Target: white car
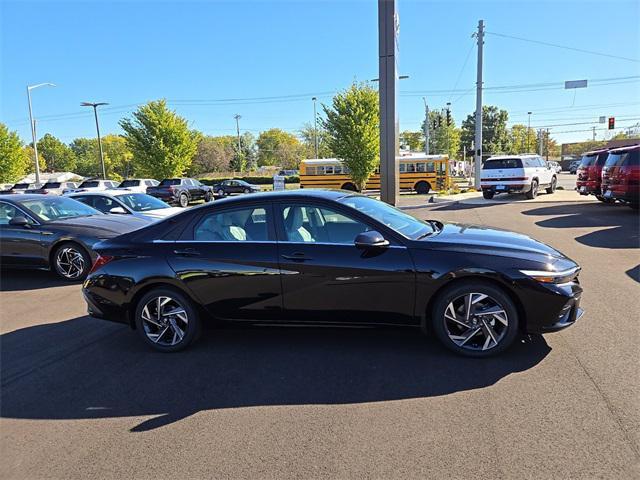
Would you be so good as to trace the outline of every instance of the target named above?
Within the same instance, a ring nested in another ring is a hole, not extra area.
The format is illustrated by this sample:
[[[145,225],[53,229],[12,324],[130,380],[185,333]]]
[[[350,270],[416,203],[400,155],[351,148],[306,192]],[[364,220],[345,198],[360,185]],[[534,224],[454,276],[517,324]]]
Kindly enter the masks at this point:
[[[485,199],[492,199],[496,193],[524,193],[527,198],[532,199],[536,197],[540,188],[545,188],[547,193],[551,194],[555,191],[557,183],[556,171],[538,155],[521,155],[495,156],[489,158],[484,162],[481,173],[481,188]]]
[[[92,191],[101,191],[117,187],[119,182],[114,181],[110,180],[94,179],[87,179],[80,184],[77,188],[65,188],[62,193],[65,195],[71,193],[85,192]]]
[[[159,185],[160,182],[154,179],[126,179],[118,185],[117,189],[125,189],[132,192],[146,193],[147,187]]]
[[[558,162],[553,161],[549,161],[548,160],[547,165],[550,165],[555,172],[556,174],[560,174],[562,170],[562,168],[559,164]]]
[[[73,193],[67,196],[107,214],[130,215],[145,218],[150,218],[155,220],[162,219],[185,210],[178,207],[172,207],[163,201],[149,195],[142,193],[132,192],[125,190],[112,189],[107,191]]]

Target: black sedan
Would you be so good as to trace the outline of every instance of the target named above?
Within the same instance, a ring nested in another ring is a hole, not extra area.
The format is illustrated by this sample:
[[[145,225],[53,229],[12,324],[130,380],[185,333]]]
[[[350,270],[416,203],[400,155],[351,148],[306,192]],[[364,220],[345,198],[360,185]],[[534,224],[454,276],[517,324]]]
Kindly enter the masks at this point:
[[[16,268],[51,269],[64,279],[73,281],[84,279],[90,270],[93,261],[97,256],[91,247],[98,242],[150,224],[151,220],[136,218],[106,215],[84,204],[70,198],[37,194],[5,195],[0,200],[0,250],[2,267]]]
[[[229,179],[221,182],[213,186],[213,191],[220,197],[229,195],[234,194],[244,194],[260,192],[261,190],[258,185],[254,185],[242,180],[234,179]]]
[[[390,325],[416,327],[436,335],[449,349],[471,356],[482,357],[500,352],[509,347],[520,332],[544,333],[559,330],[572,324],[582,315],[577,264],[553,248],[520,234],[480,227],[418,220],[402,211],[368,197],[343,191],[303,190],[230,198],[195,208],[142,229],[96,245],[99,257],[82,290],[91,316],[126,323],[137,330],[143,340],[158,351],[181,350],[197,338],[204,320],[231,322],[296,325],[319,324],[337,326]]]

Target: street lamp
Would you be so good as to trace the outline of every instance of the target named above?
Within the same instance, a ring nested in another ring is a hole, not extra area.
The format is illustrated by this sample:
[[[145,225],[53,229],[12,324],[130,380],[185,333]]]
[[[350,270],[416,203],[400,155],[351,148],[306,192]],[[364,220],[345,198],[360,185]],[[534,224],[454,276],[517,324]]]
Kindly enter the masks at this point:
[[[315,154],[315,159],[319,158],[318,132],[317,123],[317,118],[316,103],[317,99],[314,95],[314,97],[312,97],[314,113],[314,132]]]
[[[56,85],[52,83],[42,83],[34,85],[30,86],[27,86],[28,102],[30,122],[34,152],[35,160],[35,183],[40,185],[40,171],[38,154],[37,149],[37,145],[35,125],[32,112],[31,90],[38,88],[42,86],[50,86],[55,87]]]
[[[527,137],[527,141],[526,139],[527,145],[527,152],[525,153],[529,153],[530,145],[529,147],[530,128],[530,124],[531,116],[532,112],[530,110],[528,113],[528,122]]]
[[[99,145],[99,151],[102,170],[103,177],[106,181],[106,174],[102,147],[100,134],[98,118],[97,113],[97,106],[109,105],[105,102],[91,103],[93,102],[82,102],[80,105],[82,106],[93,107],[97,132],[97,136]]]

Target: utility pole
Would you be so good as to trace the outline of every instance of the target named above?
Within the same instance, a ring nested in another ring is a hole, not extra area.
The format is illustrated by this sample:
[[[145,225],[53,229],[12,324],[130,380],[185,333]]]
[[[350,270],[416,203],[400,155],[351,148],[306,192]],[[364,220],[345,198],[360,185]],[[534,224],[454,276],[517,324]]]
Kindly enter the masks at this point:
[[[475,130],[475,166],[474,185],[477,191],[480,189],[480,182],[482,163],[482,93],[483,83],[482,78],[483,56],[484,32],[484,24],[483,20],[479,20],[478,25],[478,30],[476,34],[477,38],[477,71],[476,94]]]
[[[450,129],[449,129],[451,117],[450,110],[451,102],[447,102],[446,105],[446,113],[445,118],[447,137],[447,154],[449,157],[450,153]]]
[[[549,159],[549,139],[550,131],[548,127],[546,130],[545,142],[546,154],[546,161],[550,160]]]
[[[596,126],[594,126],[592,127],[593,133],[593,141],[597,140],[596,139]]]
[[[38,153],[37,148],[37,139],[35,127],[35,121],[33,117],[32,111],[31,90],[35,89],[42,86],[51,86],[55,87],[57,85],[50,83],[42,83],[37,85],[27,86],[28,102],[30,122],[35,161],[35,182],[39,187],[40,181],[40,170]]]
[[[397,94],[396,87],[397,72],[396,67],[396,57],[398,25],[398,19],[395,0],[378,0],[379,73],[380,136],[380,164],[381,200],[392,205],[396,205],[399,192],[397,156],[398,152],[398,121],[396,105]]]
[[[102,170],[102,176],[106,181],[106,173],[102,146],[98,120],[97,109],[98,106],[109,105],[105,102],[94,103],[88,102],[82,102],[80,106],[89,106],[93,108],[94,112],[96,127],[99,146],[99,151],[100,159]]]
[[[426,97],[422,97],[425,105],[425,121],[424,125],[425,145],[425,155],[429,155],[430,126],[429,125],[429,109],[427,104]]]
[[[542,157],[544,150],[543,151],[544,141],[544,131],[543,129],[539,129],[538,131],[539,143],[539,148],[538,146],[539,151],[539,155],[541,155]]]
[[[241,157],[242,153],[241,146],[241,140],[239,126],[239,120],[241,117],[241,115],[235,113],[234,118],[236,120],[237,138],[238,158],[238,167],[241,167],[240,162]],[[241,168],[240,171],[242,170]]]
[[[314,120],[314,132],[315,154],[315,159],[319,158],[319,146],[318,137],[317,118],[316,103],[317,99],[314,95],[314,97],[312,97],[313,102]]]
[[[531,130],[530,129],[530,124],[531,116],[532,112],[530,110],[528,113],[528,125],[526,139],[526,148],[527,152],[525,153],[529,153],[530,149],[529,139]]]

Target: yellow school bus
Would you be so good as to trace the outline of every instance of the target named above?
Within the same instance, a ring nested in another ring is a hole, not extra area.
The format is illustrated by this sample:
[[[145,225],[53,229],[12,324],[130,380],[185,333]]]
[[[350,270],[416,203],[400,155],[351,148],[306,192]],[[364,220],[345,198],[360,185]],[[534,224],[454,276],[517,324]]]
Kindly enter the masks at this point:
[[[448,155],[429,155],[418,153],[410,153],[397,157],[399,168],[399,186],[402,191],[414,191],[421,194],[425,194],[434,189],[439,190],[448,186],[449,176]],[[326,159],[311,159],[303,160],[300,165],[300,188],[333,188],[356,191],[356,189],[348,170],[341,160],[333,158]],[[379,170],[372,174],[366,185],[366,190],[380,190],[380,177]]]

